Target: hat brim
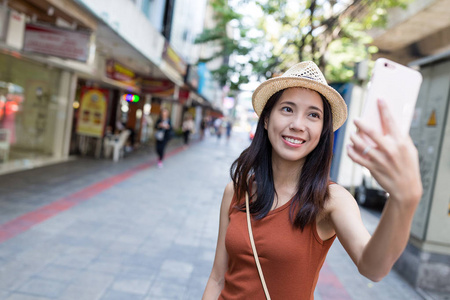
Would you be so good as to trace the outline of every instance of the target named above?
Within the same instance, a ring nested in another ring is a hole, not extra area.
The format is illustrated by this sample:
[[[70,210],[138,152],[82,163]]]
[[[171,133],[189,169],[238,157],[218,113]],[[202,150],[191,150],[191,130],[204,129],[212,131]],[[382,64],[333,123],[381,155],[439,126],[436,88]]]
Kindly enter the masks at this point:
[[[313,90],[323,95],[328,101],[331,107],[333,123],[333,131],[335,131],[345,123],[347,116],[347,107],[343,98],[336,90],[329,86],[311,79],[294,77],[284,77],[282,76],[273,78],[266,81],[259,85],[252,95],[252,100],[253,108],[259,117],[269,98],[277,92],[292,87],[300,87]]]

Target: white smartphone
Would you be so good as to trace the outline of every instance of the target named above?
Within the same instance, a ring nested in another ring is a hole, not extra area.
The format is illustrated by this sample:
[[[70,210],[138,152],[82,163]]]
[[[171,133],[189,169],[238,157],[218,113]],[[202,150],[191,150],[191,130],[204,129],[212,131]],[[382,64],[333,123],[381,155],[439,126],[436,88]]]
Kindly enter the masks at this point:
[[[422,81],[422,75],[417,71],[397,63],[384,58],[380,58],[376,60],[375,65],[370,82],[369,81],[368,91],[362,115],[362,120],[380,132],[382,131],[378,107],[377,106],[377,99],[381,99],[385,101],[401,133],[405,135],[409,134],[410,127],[413,116],[418,95]]]

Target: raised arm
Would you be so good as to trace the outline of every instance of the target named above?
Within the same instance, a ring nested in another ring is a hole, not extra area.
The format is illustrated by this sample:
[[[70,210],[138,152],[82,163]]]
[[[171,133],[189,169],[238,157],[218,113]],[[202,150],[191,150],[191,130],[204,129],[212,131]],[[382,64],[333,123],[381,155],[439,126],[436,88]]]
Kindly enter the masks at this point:
[[[211,273],[208,280],[202,299],[207,300],[217,300],[224,286],[224,279],[227,268],[228,261],[228,257],[225,246],[225,237],[227,229],[229,222],[229,217],[228,213],[229,209],[234,193],[233,185],[231,181],[226,187],[223,196],[220,212],[220,217],[218,238],[217,243],[215,257]]]
[[[343,206],[348,208],[348,212],[342,211],[341,207],[334,207],[331,214],[331,219],[339,238],[357,266],[360,273],[372,280],[378,281],[388,274],[392,267],[403,251],[408,241],[412,220],[422,194],[422,187],[419,170],[418,153],[410,137],[402,135],[396,127],[392,117],[383,101],[379,101],[378,106],[383,130],[383,134],[374,131],[368,126],[359,121],[354,122],[360,132],[350,137],[354,145],[348,146],[348,154],[353,161],[367,168],[380,185],[389,193],[389,198],[385,206],[379,223],[372,237],[368,236],[360,227],[361,223],[358,210],[356,213],[356,204],[343,200],[336,200],[335,203],[343,203]],[[368,144],[361,136],[365,134],[377,145],[372,148],[367,148]],[[334,194],[339,197],[348,198],[342,191]],[[346,221],[343,217],[349,217]]]

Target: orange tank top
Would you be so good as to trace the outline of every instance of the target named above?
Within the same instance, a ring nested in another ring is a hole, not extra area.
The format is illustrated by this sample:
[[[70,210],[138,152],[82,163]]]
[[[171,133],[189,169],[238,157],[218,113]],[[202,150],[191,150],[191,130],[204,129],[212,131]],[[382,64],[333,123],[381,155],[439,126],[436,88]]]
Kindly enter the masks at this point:
[[[315,223],[306,226],[303,231],[292,226],[289,216],[289,209],[291,201],[269,212],[267,216],[260,220],[252,220],[252,226],[255,243],[263,272],[270,295],[273,300],[284,299],[309,300],[314,299],[314,292],[320,271],[328,251],[335,239],[335,236],[325,241],[321,240],[317,232]],[[231,206],[228,214],[230,219],[225,238],[225,244],[228,255],[228,267],[225,277],[224,287],[218,299],[224,300],[239,299],[265,299],[265,297],[256,266],[251,247],[246,220],[246,213]]]

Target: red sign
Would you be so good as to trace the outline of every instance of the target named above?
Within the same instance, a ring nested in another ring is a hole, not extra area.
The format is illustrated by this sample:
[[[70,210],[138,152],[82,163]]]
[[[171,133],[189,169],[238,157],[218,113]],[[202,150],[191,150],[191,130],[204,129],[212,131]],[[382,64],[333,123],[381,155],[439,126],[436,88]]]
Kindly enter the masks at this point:
[[[142,78],[140,82],[141,91],[144,93],[148,93],[153,95],[151,96],[160,97],[166,97],[173,96],[174,92],[174,88],[175,84],[169,80],[156,79],[146,78]]]
[[[132,86],[136,86],[136,79],[135,81],[136,76],[134,72],[126,67],[111,59],[107,61],[106,66],[106,76],[110,78],[124,83]]]
[[[90,39],[90,33],[63,29],[53,27],[34,24],[26,24],[23,50],[26,51],[49,55],[86,62],[88,58]]]
[[[182,104],[183,104],[189,99],[190,91],[188,90],[183,89],[179,89],[179,96],[178,101]]]

